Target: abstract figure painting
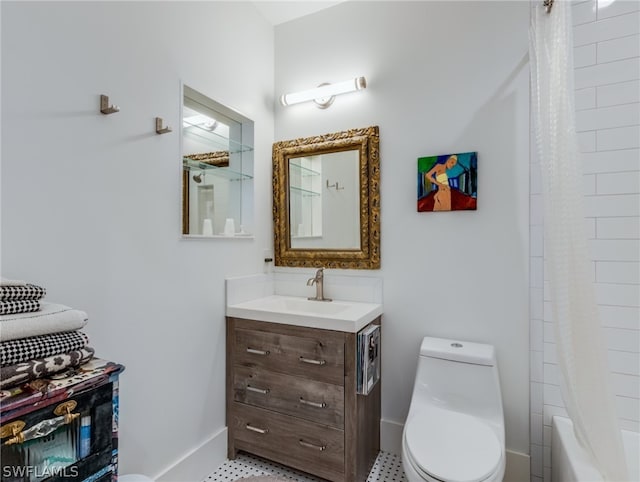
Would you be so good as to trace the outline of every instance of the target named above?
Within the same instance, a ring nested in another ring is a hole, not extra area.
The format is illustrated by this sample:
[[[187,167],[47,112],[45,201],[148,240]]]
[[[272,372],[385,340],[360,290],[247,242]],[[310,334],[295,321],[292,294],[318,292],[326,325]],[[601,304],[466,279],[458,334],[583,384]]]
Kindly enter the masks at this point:
[[[418,158],[417,195],[417,212],[468,210],[477,210],[477,152],[466,152],[468,153],[451,154]]]

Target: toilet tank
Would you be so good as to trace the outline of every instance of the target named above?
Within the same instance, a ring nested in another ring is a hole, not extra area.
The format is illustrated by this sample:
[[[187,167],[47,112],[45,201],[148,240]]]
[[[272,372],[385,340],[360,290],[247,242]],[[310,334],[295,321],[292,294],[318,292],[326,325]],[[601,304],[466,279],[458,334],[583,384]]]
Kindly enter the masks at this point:
[[[492,345],[446,339],[429,337],[425,337],[421,343],[420,352],[420,356],[429,357],[474,364],[486,366],[492,366],[496,365],[495,349]]]
[[[412,404],[428,403],[441,407],[494,420],[498,423],[502,423],[503,411],[499,377],[495,348],[491,345],[455,340],[426,337],[422,341],[416,376]]]

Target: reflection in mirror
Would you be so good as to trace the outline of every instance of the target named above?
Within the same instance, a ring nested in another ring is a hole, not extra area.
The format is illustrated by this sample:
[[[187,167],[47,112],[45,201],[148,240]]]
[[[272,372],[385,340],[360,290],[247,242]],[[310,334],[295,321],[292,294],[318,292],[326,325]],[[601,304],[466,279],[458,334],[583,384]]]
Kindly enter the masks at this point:
[[[185,85],[183,98],[182,121],[183,203],[183,223],[182,230],[184,235],[215,236],[238,236],[247,235],[251,221],[253,157],[253,122],[249,119]],[[234,226],[231,230],[227,229],[230,224]]]
[[[289,198],[291,247],[307,249],[360,249],[360,226],[359,203],[360,190],[359,173],[359,151],[355,149],[336,152],[332,152],[314,156],[289,157]]]
[[[379,172],[379,138],[377,126],[312,137],[278,142],[273,147],[274,205],[274,232],[275,264],[281,266],[299,266],[336,268],[375,269],[380,267]]]

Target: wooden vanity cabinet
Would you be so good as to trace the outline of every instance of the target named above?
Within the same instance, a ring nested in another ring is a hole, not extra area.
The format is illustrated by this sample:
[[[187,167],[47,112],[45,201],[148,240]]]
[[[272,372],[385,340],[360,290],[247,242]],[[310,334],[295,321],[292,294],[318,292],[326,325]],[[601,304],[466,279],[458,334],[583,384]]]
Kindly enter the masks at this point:
[[[356,345],[357,333],[344,332],[227,317],[227,349],[226,386],[228,441],[228,457],[233,460],[239,450],[254,454],[334,482],[346,482],[365,481],[379,451],[380,429],[380,381],[367,396],[356,394]],[[372,323],[380,325],[380,316]]]

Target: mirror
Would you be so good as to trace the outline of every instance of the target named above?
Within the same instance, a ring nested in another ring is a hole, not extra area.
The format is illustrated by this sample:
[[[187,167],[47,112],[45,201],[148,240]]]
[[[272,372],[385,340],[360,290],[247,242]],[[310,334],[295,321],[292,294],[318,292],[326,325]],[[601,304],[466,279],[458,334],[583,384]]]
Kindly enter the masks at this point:
[[[183,90],[182,125],[182,150],[183,176],[182,210],[183,214],[182,233],[191,237],[229,237],[248,236],[251,217],[253,166],[253,121],[185,85]]]
[[[274,233],[275,262],[277,266],[342,268],[351,269],[378,269],[380,265],[380,248],[379,137],[378,126],[311,137],[277,142],[273,145]]]

